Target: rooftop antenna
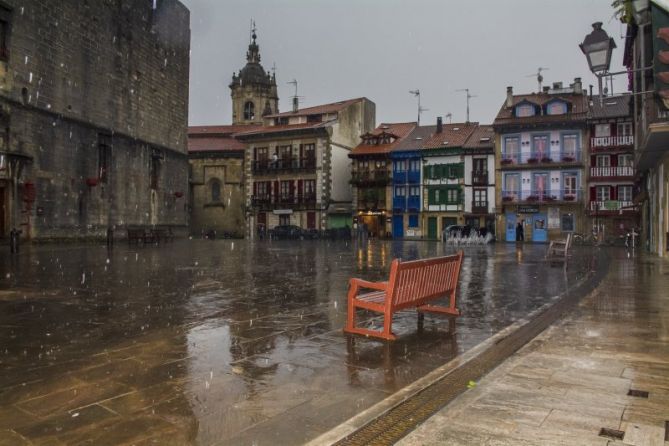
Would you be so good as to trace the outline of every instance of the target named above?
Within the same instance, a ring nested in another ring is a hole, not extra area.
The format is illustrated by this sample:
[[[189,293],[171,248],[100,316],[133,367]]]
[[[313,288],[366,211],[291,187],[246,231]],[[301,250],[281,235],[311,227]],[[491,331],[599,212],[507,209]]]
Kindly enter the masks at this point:
[[[250,35],[249,44],[251,44],[253,40],[256,30],[255,20],[251,19],[250,26]]]
[[[539,67],[536,73],[534,74],[527,75],[526,77],[536,77],[538,84],[538,93],[541,93],[542,89],[542,83],[544,78],[541,73],[545,71],[550,69],[546,67]]]
[[[293,112],[297,112],[299,108],[299,98],[302,96],[298,96],[298,82],[295,78],[291,81],[286,83],[289,84],[294,85],[295,89],[295,92],[293,98],[292,96],[293,108]]]
[[[417,89],[416,90],[412,90],[408,92],[416,97],[417,97],[418,103],[418,109],[417,107],[418,113],[417,120],[417,124],[420,125],[420,117],[422,112],[424,111],[428,111],[428,109],[426,108],[421,107],[420,96],[420,91],[421,90]]]
[[[462,92],[462,91],[466,92],[466,100],[467,104],[466,113],[466,123],[470,122],[470,99],[473,98],[477,97],[476,95],[472,95],[470,94],[470,90],[467,88],[463,88],[465,89],[460,89],[455,91]]]
[[[452,123],[452,113],[448,112],[450,113],[445,114],[445,116],[444,117],[449,119],[449,124]]]

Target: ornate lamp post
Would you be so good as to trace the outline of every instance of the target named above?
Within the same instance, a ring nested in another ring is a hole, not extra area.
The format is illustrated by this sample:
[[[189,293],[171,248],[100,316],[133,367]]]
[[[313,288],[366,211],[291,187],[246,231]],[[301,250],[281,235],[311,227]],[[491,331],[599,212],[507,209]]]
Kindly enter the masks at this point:
[[[585,37],[584,41],[579,45],[582,51],[586,56],[590,70],[598,78],[599,96],[601,104],[603,102],[602,83],[602,78],[610,74],[608,72],[610,66],[612,51],[616,46],[613,38],[609,37],[607,33],[602,28],[602,22],[597,22],[593,24],[593,31]]]

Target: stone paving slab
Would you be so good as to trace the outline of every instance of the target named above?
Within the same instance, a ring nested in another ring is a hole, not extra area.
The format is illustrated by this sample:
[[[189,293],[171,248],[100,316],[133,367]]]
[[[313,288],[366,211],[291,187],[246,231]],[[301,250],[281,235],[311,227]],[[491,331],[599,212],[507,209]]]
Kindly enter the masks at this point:
[[[569,317],[555,324],[482,379],[476,386],[463,394],[398,443],[402,446],[429,445],[606,445],[667,446],[665,428],[669,415],[669,280],[669,261],[650,257],[628,258],[623,251],[611,251],[615,258],[608,274],[602,284],[577,307]],[[624,431],[624,438],[616,440],[599,435],[601,427]],[[649,391],[648,398],[628,396],[629,389]]]

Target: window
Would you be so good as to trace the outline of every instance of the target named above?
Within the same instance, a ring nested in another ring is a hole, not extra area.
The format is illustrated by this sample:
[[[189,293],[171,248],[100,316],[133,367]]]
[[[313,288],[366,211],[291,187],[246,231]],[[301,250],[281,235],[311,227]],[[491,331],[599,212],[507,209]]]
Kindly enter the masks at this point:
[[[290,225],[290,215],[282,214],[283,215],[279,215],[279,225],[286,226],[286,225]]]
[[[485,189],[476,189],[472,192],[474,192],[474,207],[487,207],[488,203],[487,202],[487,190]]]
[[[504,147],[505,151],[504,152],[505,158],[511,158],[516,159],[520,152],[520,142],[518,137],[507,137],[504,141]]]
[[[0,6],[0,60],[7,61],[9,58],[9,42],[11,11],[3,6]]]
[[[292,152],[292,146],[288,145],[284,146],[279,146],[278,149],[278,155],[281,160],[285,162],[289,162],[291,158]]]
[[[160,172],[161,160],[164,157],[160,150],[154,148],[151,153],[150,166],[150,185],[151,189],[157,190],[160,176]]]
[[[617,126],[617,136],[632,136],[632,123],[628,122],[624,123],[618,123]]]
[[[411,186],[409,189],[409,195],[412,196],[419,196],[420,194],[420,187],[418,186]]]
[[[401,172],[402,171],[406,171],[408,163],[407,160],[397,160],[399,161],[395,161],[394,166],[395,164],[395,171]]]
[[[532,149],[533,153],[531,156],[539,160],[543,158],[548,156],[549,152],[548,137],[547,135],[542,135],[538,136],[532,136]]]
[[[455,189],[448,189],[447,192],[447,203],[450,204],[459,204],[459,190]]]
[[[266,147],[258,147],[254,148],[254,159],[257,161],[267,161],[268,157],[268,148]]]
[[[579,135],[573,134],[567,134],[562,136],[562,145],[563,157],[567,158],[568,157],[576,159],[578,150]]]
[[[420,170],[421,161],[419,160],[411,160],[410,163],[410,170],[413,172],[419,172]]]
[[[610,188],[609,186],[598,186],[596,189],[596,197],[597,201],[601,202],[605,201],[609,201],[611,197],[611,193]]]
[[[311,197],[315,196],[315,180],[304,180],[304,190],[305,196],[311,196]]]
[[[270,183],[268,182],[256,182],[255,185],[256,190],[256,194],[258,198],[269,198],[270,192]]]
[[[574,231],[575,223],[575,219],[573,214],[569,213],[565,213],[561,215],[561,225],[562,231],[567,232],[572,232]]]
[[[507,174],[504,178],[504,188],[503,193],[504,197],[517,198],[520,191],[520,180],[518,174]]]
[[[396,186],[395,189],[395,196],[399,197],[403,197],[406,196],[406,187],[404,186]]]
[[[254,112],[255,107],[253,102],[249,101],[247,101],[244,105],[244,120],[251,120],[255,119],[255,110]]]
[[[516,108],[516,117],[528,117],[533,116],[536,114],[536,110],[534,105],[528,104],[521,104],[523,105],[518,105]]]
[[[629,154],[622,154],[618,156],[618,166],[623,167],[632,167],[633,163],[633,155]]]
[[[310,161],[314,161],[315,159],[315,144],[311,143],[309,144],[304,144],[302,148],[303,152],[302,157]]]
[[[409,217],[409,222],[408,227],[413,228],[417,228],[418,226],[418,215],[416,214],[410,214]]]
[[[565,173],[563,179],[564,195],[576,196],[577,192],[577,174],[573,173]]]
[[[608,124],[597,124],[595,127],[595,137],[609,137],[611,132],[610,125]]]
[[[290,197],[291,193],[291,181],[281,181],[280,184],[280,196],[282,200],[286,200]]]
[[[596,158],[596,167],[610,167],[611,164],[609,155],[598,155]]]
[[[632,186],[626,185],[628,186],[618,186],[618,199],[619,201],[630,202],[633,200],[632,194],[633,190]]]
[[[104,135],[98,135],[98,172],[97,177],[101,183],[107,183],[109,178],[111,163],[112,152],[111,151],[111,137]]]
[[[546,107],[546,111],[547,115],[559,115],[567,113],[567,104],[563,102],[557,101],[556,101],[549,103]]]
[[[221,184],[219,180],[215,179],[213,179],[210,184],[211,194],[211,202],[216,203],[220,202],[221,186]]]

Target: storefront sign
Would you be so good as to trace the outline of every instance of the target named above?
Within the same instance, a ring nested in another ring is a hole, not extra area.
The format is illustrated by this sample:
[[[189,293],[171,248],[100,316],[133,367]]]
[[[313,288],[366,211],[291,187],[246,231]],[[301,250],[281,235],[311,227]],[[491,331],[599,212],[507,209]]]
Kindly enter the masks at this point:
[[[537,207],[531,206],[519,206],[518,209],[518,213],[525,214],[539,213],[539,209]]]

